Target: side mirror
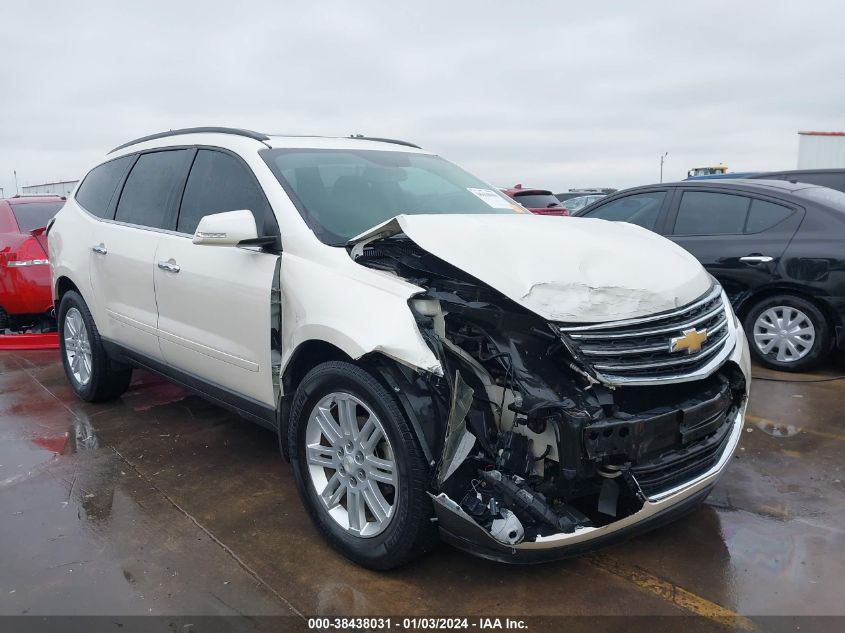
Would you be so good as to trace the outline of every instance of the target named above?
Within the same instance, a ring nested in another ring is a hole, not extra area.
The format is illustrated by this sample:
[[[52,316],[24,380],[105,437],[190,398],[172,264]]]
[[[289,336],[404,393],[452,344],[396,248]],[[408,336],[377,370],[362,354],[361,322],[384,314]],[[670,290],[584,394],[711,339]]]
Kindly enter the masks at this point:
[[[198,225],[192,240],[194,244],[226,246],[236,246],[241,242],[247,240],[255,240],[258,236],[255,221],[250,210],[236,210],[213,214],[202,217]]]

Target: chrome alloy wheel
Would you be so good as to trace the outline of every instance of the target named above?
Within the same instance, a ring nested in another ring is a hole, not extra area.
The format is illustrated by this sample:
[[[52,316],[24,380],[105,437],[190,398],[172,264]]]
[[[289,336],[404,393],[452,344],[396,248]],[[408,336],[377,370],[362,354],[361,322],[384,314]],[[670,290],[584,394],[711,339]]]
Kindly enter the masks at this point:
[[[396,511],[399,493],[397,468],[393,450],[382,423],[372,410],[357,398],[347,393],[333,392],[320,400],[311,412],[305,429],[306,457],[311,484],[324,507],[335,522],[348,532],[359,537],[373,537],[383,532],[388,526]]]
[[[754,324],[753,334],[754,342],[761,353],[766,355],[776,352],[776,360],[782,362],[791,362],[799,360],[806,356],[812,349],[816,336],[815,329],[811,320],[805,313],[798,309],[790,306],[776,306],[766,310],[759,315]]]
[[[65,315],[63,336],[64,334],[65,353],[70,370],[76,382],[81,386],[87,385],[91,378],[92,364],[92,352],[88,333],[82,315],[76,307],[71,307]]]

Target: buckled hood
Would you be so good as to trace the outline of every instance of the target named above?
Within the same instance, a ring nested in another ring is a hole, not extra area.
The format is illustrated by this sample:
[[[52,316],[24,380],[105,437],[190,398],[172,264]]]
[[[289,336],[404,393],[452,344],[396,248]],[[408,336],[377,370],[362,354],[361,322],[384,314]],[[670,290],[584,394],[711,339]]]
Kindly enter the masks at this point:
[[[676,244],[650,231],[631,224],[584,218],[552,217],[518,214],[486,215],[400,215],[352,239],[353,255],[367,243],[402,233],[424,250],[473,276],[526,308],[551,321],[574,323],[602,322],[640,317],[676,308],[691,302],[706,292],[712,284],[711,278],[695,258]]]

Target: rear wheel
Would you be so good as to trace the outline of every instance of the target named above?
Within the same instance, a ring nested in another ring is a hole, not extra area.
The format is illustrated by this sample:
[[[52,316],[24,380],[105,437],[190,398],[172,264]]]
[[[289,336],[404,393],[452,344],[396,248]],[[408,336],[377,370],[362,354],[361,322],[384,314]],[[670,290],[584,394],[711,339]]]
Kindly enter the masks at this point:
[[[131,380],[132,371],[130,367],[113,362],[108,356],[104,348],[98,331],[86,303],[76,291],[69,291],[63,295],[59,308],[58,317],[60,352],[66,375],[74,390],[81,399],[94,402],[111,400],[121,395],[128,387]]]
[[[297,390],[291,412],[288,440],[291,460],[299,493],[313,520],[333,547],[358,564],[374,569],[389,569],[404,563],[426,550],[437,537],[431,521],[432,504],[427,494],[428,468],[413,432],[394,398],[373,376],[357,365],[344,362],[326,362],[307,374]]]
[[[815,305],[803,298],[791,295],[779,295],[764,299],[752,307],[745,318],[745,327],[752,353],[760,363],[770,368],[783,371],[806,371],[814,367],[827,357],[832,347],[831,329],[825,317]]]

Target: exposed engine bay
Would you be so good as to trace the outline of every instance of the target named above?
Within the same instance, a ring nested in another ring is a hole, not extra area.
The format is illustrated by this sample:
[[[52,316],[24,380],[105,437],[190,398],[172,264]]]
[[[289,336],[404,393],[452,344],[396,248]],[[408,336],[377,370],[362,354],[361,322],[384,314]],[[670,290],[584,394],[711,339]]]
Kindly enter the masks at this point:
[[[359,264],[392,273],[426,290],[409,301],[421,333],[443,368],[443,376],[416,376],[415,404],[440,426],[424,435],[433,458],[433,490],[447,498],[499,543],[509,546],[587,527],[602,526],[637,512],[649,497],[681,485],[712,466],[724,450],[735,414],[747,393],[742,372],[730,362],[704,379],[670,384],[630,386],[611,385],[585,360],[560,328],[459,269],[426,252],[401,234],[354,246],[352,256]]]

